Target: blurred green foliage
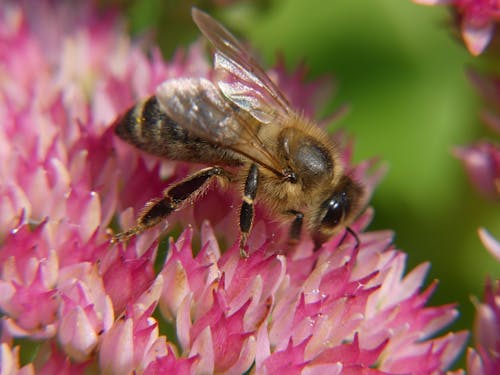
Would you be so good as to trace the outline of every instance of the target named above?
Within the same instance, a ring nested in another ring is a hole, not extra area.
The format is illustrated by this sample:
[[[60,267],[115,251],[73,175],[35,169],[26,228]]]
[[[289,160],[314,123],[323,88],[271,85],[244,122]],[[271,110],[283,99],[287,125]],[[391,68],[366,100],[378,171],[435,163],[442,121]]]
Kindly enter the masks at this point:
[[[500,279],[500,266],[484,249],[477,236],[477,228],[484,225],[500,238],[500,223],[499,206],[480,197],[470,186],[460,164],[451,154],[453,146],[467,144],[488,135],[476,116],[482,105],[464,71],[477,63],[450,31],[449,16],[445,8],[417,6],[409,0],[347,0],[327,1],[275,0],[250,2],[157,0],[125,1],[114,0],[106,3],[119,3],[128,13],[132,31],[136,34],[153,32],[167,58],[179,47],[195,39],[199,34],[190,19],[190,8],[193,4],[211,13],[237,34],[242,35],[261,53],[266,66],[272,66],[277,50],[283,53],[290,71],[303,59],[308,66],[311,78],[333,76],[338,85],[327,110],[332,111],[341,104],[348,103],[352,111],[339,123],[332,126],[345,128],[355,139],[357,161],[377,156],[389,166],[388,174],[378,188],[372,202],[376,214],[371,229],[391,229],[395,231],[397,246],[408,253],[408,270],[425,260],[433,263],[428,280],[439,279],[440,285],[432,300],[433,304],[458,302],[461,315],[452,329],[472,327],[473,310],[470,295],[482,296],[483,283],[487,275]]]

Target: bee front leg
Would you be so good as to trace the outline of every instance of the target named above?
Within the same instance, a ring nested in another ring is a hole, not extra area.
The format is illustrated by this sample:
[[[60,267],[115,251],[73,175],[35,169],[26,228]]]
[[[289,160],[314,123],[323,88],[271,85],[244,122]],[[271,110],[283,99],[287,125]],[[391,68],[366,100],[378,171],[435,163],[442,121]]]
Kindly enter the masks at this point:
[[[294,247],[299,241],[301,237],[301,235],[303,223],[304,214],[303,213],[299,211],[291,210],[292,211],[288,211],[288,213],[294,215],[295,217],[291,224],[289,233],[288,244],[290,247]]]
[[[240,247],[240,253],[241,257],[245,258],[249,257],[248,253],[245,249],[246,242],[253,223],[254,215],[254,202],[258,186],[259,172],[256,165],[252,164],[250,168],[245,182],[243,200],[240,212],[240,230],[241,234]]]
[[[138,234],[158,224],[174,211],[178,209],[187,201],[194,201],[208,186],[213,177],[222,176],[227,178],[228,176],[224,169],[216,166],[200,170],[183,180],[164,190],[163,197],[154,199],[148,202],[145,206],[137,220],[137,224],[133,227],[124,232],[114,235],[111,240],[113,243],[125,241]]]

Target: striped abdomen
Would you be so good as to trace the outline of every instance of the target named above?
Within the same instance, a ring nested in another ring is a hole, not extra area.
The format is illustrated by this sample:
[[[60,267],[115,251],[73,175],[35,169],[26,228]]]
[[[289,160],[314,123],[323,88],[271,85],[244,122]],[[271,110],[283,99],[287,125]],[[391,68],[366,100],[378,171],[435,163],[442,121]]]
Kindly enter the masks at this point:
[[[174,160],[211,164],[228,165],[242,165],[242,159],[232,151],[211,143],[208,141],[191,135],[177,123],[170,118],[161,109],[155,96],[152,96],[128,110],[123,117],[118,120],[115,126],[115,132],[119,137],[140,149],[154,155]]]

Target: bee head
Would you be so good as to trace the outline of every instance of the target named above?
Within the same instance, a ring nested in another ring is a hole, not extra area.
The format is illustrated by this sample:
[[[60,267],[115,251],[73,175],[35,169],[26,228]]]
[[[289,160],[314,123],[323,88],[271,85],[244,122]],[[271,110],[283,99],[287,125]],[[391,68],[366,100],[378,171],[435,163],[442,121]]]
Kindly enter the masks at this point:
[[[348,226],[353,220],[360,209],[363,192],[362,187],[347,176],[343,176],[332,193],[320,205],[313,228],[312,235],[316,248],[318,248],[326,241],[342,228]]]

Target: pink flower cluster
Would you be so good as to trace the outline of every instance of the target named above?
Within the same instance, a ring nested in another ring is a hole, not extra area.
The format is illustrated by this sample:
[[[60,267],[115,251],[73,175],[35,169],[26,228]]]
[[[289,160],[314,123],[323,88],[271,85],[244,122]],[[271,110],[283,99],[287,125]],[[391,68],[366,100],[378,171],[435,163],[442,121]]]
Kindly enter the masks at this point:
[[[476,309],[476,315],[474,327],[475,349],[470,348],[467,355],[467,365],[469,373],[475,375],[494,375],[500,373],[500,289],[498,280],[492,281],[487,279],[485,289],[484,302],[475,301]],[[454,6],[461,19],[463,37],[470,52],[474,55],[479,55],[487,46],[494,34],[496,25],[500,20],[500,0],[460,0],[440,1],[414,0],[417,2],[430,4],[445,3]],[[468,176],[473,185],[484,197],[496,201],[500,200],[500,146],[497,140],[481,140],[472,145],[454,148],[454,155],[461,160]],[[469,76],[485,100],[487,105],[482,111],[481,118],[495,134],[500,134],[500,80],[496,77],[471,71]],[[484,229],[480,229],[479,234],[486,248],[500,261],[500,243]]]
[[[484,295],[484,302],[475,301],[476,309],[476,314],[474,326],[475,349],[469,348],[467,355],[467,366],[469,375],[494,375],[500,373],[500,281],[495,281],[487,280]],[[500,243],[496,240],[486,231],[483,228],[480,232],[480,236],[487,250],[500,262]]]
[[[475,145],[457,148],[455,154],[463,163],[466,171],[471,181],[479,192],[484,196],[491,199],[496,200],[500,199],[500,147],[497,141],[487,140],[477,142]],[[500,80],[487,76],[481,75],[475,72],[470,72],[471,79],[487,103],[487,108],[482,110],[481,117],[483,120],[494,133],[500,135]]]
[[[113,137],[111,126],[116,116],[138,99],[150,94],[160,82],[173,76],[210,76],[209,64],[197,44],[165,63],[154,50],[149,59],[124,33],[115,14],[97,15],[89,4],[41,1],[3,4],[0,15],[0,374],[80,374],[92,372],[108,374],[206,374],[210,373],[239,374],[251,369],[254,374],[341,374],[444,374],[461,351],[468,335],[464,332],[435,336],[458,315],[453,305],[425,307],[436,283],[421,291],[428,265],[423,264],[404,276],[405,254],[393,248],[391,232],[363,232],[371,217],[370,209],[352,226],[360,235],[359,248],[351,237],[336,236],[315,254],[306,238],[292,254],[280,255],[283,228],[266,215],[265,208],[259,207],[250,245],[253,250],[249,259],[241,259],[237,245],[219,247],[219,243],[236,243],[234,207],[241,198],[231,192],[213,190],[195,206],[172,216],[168,227],[183,229],[177,241],[170,240],[166,262],[154,266],[160,252],[166,249],[154,242],[160,230],[151,230],[125,246],[111,246],[107,227],[130,226],[138,209],[170,183],[186,175],[191,167],[142,155]],[[312,108],[309,94],[319,90],[318,83],[305,85],[300,74],[291,77],[279,70],[276,75],[297,107]],[[370,172],[370,161],[352,168],[353,174],[371,190],[380,175]],[[36,345],[32,362],[20,363],[19,337]],[[351,147],[345,148],[344,159],[349,163]]]
[[[442,4],[451,6],[459,16],[464,41],[471,54],[478,55],[482,53],[494,35],[496,23],[500,22],[500,0],[414,0],[414,2],[430,5]],[[481,194],[489,198],[496,199],[500,198],[500,150],[498,142],[482,141],[472,146],[455,148],[455,156],[462,160],[469,178]],[[470,77],[490,106],[490,109],[483,111],[482,118],[495,133],[500,134],[500,79],[493,77],[484,76],[475,72],[471,72]]]
[[[465,44],[472,55],[480,55],[486,48],[494,35],[496,25],[500,20],[500,0],[413,0],[414,2],[427,5],[448,5],[453,7],[457,14],[460,24],[461,31]]]

